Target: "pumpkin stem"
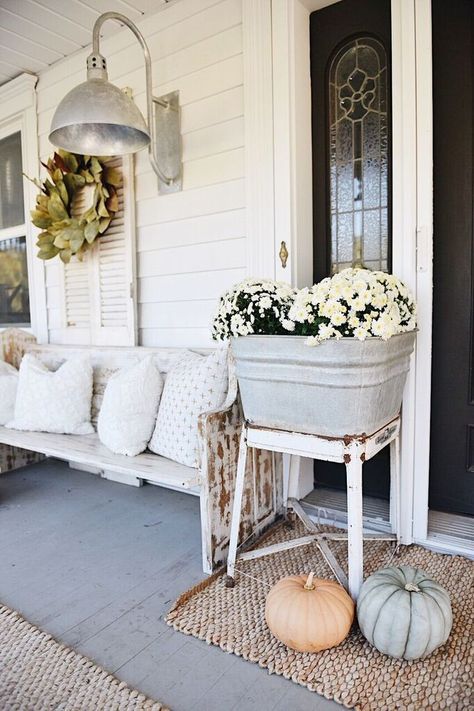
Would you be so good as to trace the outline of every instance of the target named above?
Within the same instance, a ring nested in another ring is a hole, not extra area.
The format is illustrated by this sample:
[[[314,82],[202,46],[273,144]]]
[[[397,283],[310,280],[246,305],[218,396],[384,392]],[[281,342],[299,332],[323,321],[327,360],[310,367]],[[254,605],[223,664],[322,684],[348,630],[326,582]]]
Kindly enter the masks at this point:
[[[307,578],[306,582],[304,586],[304,589],[309,590],[313,590],[315,589],[315,585],[313,584],[313,580],[315,573],[311,571]]]
[[[404,589],[410,592],[420,592],[420,588],[416,585],[413,583],[407,583],[404,587]]]

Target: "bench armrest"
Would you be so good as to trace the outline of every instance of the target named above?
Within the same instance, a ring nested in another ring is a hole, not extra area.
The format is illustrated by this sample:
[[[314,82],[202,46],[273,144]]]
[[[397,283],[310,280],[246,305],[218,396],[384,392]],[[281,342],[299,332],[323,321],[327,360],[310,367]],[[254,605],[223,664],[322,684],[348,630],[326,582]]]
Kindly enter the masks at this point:
[[[21,329],[9,328],[0,332],[0,359],[12,365],[18,369],[24,354],[30,345],[36,343],[36,338],[31,334]]]
[[[33,344],[37,341],[33,335],[20,329],[9,328],[0,332],[0,360],[3,360],[17,368],[20,366],[21,360],[29,345]],[[0,474],[10,471],[41,460],[44,456],[34,452],[0,443]]]
[[[200,446],[202,487],[201,496],[201,517],[203,529],[203,558],[206,571],[210,573],[226,560],[229,541],[235,482],[236,478],[240,435],[244,419],[240,399],[235,385],[234,399],[221,409],[200,415],[198,422]],[[250,537],[256,535],[274,520],[281,506],[281,485],[280,468],[275,466],[275,457],[269,452],[261,450],[253,450],[247,461],[240,530],[240,542],[246,541]]]

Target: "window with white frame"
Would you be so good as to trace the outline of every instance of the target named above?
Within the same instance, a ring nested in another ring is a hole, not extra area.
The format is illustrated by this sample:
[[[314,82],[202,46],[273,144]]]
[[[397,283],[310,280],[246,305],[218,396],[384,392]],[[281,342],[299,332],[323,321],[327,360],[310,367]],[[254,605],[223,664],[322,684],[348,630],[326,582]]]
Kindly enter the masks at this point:
[[[0,135],[0,328],[6,326],[30,326],[30,313],[27,256],[27,235],[25,217],[25,205],[23,183],[23,167],[21,131],[10,129],[10,133]]]

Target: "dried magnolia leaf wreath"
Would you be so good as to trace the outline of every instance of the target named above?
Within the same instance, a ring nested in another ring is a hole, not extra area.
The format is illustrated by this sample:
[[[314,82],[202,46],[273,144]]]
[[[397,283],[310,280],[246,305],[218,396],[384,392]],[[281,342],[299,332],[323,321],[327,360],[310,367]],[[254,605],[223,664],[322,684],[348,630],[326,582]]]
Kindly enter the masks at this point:
[[[39,247],[38,258],[46,260],[59,255],[64,263],[68,263],[74,254],[81,260],[96,238],[105,232],[119,206],[117,190],[122,177],[117,169],[106,166],[103,159],[93,156],[72,154],[59,149],[44,165],[50,177],[43,182],[33,181],[41,191],[36,200],[36,209],[31,211],[32,223],[43,231],[38,235],[37,246]],[[79,206],[84,204],[85,211],[79,215]]]

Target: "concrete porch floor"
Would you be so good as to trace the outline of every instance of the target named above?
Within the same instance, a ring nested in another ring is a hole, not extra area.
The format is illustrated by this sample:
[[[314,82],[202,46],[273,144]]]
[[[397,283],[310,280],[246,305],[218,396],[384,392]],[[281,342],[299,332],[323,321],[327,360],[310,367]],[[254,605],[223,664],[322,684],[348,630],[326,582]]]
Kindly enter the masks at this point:
[[[52,459],[0,476],[0,601],[64,643],[97,662],[132,686],[169,706],[174,711],[213,711],[238,709],[244,711],[330,711],[343,707],[241,659],[170,629],[162,619],[175,598],[202,578],[200,545],[199,500],[191,496],[152,486],[136,488],[110,482],[86,473],[70,469],[67,464]]]

